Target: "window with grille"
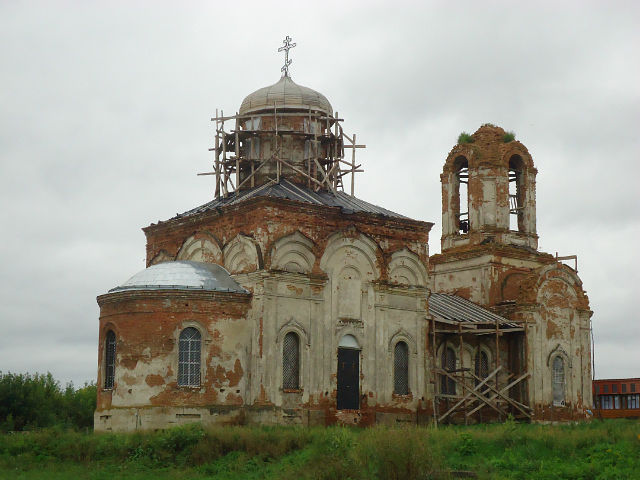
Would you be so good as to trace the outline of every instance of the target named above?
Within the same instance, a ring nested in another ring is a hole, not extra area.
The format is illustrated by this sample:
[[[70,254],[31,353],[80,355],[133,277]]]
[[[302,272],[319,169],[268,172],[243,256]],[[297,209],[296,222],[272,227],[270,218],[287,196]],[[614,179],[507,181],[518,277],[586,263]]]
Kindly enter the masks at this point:
[[[616,384],[612,384],[612,393],[617,393],[618,391],[618,387],[617,389],[618,385]]]
[[[456,358],[454,350],[451,348],[445,348],[442,353],[441,360],[441,365],[444,370],[451,372],[456,369]],[[441,379],[441,394],[455,395],[456,391],[456,386],[454,380],[442,374]]]
[[[299,379],[300,353],[300,346],[299,337],[295,332],[290,332],[285,335],[283,343],[283,389],[299,389],[300,385]]]
[[[394,350],[394,393],[400,395],[409,395],[409,374],[408,369],[409,353],[408,346],[405,342],[401,341],[396,344]]]
[[[104,389],[111,389],[114,387],[115,371],[116,349],[116,337],[113,331],[109,330],[106,335],[105,342],[105,370]]]
[[[181,332],[179,338],[178,380],[178,386],[184,386],[195,387],[200,386],[201,347],[201,334],[195,327],[188,327]]]
[[[627,386],[626,384],[622,384],[621,387],[621,392],[623,393],[627,393]]]
[[[552,381],[553,397],[553,401],[554,405],[564,405],[565,401],[565,395],[564,391],[565,381],[565,372],[564,361],[562,357],[556,356],[553,361]]]
[[[480,383],[489,375],[489,362],[487,353],[481,350],[476,353],[475,360],[475,376],[482,380],[476,380],[476,385]]]
[[[627,398],[627,408],[632,409],[636,409],[640,408],[640,394],[632,394],[634,395],[629,395]]]

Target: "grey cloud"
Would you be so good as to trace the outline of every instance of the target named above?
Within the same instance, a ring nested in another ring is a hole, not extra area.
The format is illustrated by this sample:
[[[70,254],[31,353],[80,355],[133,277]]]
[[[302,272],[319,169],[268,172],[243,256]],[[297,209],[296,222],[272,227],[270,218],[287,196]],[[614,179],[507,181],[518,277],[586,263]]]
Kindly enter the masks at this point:
[[[183,8],[167,2],[101,6],[78,3],[3,4],[0,8],[0,173],[0,222],[3,226],[3,267],[0,271],[0,369],[16,371],[51,371],[60,378],[81,383],[95,377],[98,309],[94,298],[144,268],[145,245],[141,227],[209,201],[213,193],[210,179],[194,175],[211,168],[212,117],[217,107],[234,113],[246,94],[278,80],[281,60],[275,51],[284,35],[290,34],[299,45],[293,52],[293,77],[297,82],[323,92],[345,119],[345,128],[369,147],[358,155],[366,171],[356,179],[357,196],[405,215],[435,223],[430,242],[431,253],[439,251],[441,210],[439,176],[444,159],[462,130],[473,132],[484,122],[493,122],[513,131],[531,151],[538,170],[538,230],[544,251],[578,254],[580,271],[594,311],[597,371],[604,376],[637,376],[638,352],[629,343],[635,328],[632,306],[639,282],[640,259],[633,246],[640,227],[637,160],[640,147],[636,129],[640,121],[640,63],[637,58],[639,7],[636,2],[537,2],[531,5],[509,2],[397,2],[391,7],[384,2],[335,2],[320,10],[316,6],[278,7],[257,2],[242,7],[194,2]],[[28,347],[36,346],[36,355],[19,356]]]

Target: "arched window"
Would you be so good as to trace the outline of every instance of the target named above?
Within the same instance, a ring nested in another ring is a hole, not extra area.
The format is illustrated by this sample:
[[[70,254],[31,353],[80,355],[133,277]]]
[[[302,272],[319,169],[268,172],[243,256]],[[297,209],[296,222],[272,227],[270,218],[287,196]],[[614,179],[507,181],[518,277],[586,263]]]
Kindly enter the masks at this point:
[[[524,164],[520,156],[514,154],[509,161],[509,204],[510,230],[519,231],[523,231],[524,207],[524,195],[525,197],[523,178]]]
[[[396,343],[394,350],[394,393],[400,395],[408,395],[409,393],[408,363],[409,357],[409,352],[408,345],[403,341]]]
[[[563,406],[565,403],[565,370],[564,359],[560,356],[556,356],[553,361],[552,368],[552,378],[553,400],[553,404],[557,406]]]
[[[457,202],[454,212],[456,216],[456,221],[459,233],[467,234],[470,228],[469,217],[469,204],[468,187],[469,177],[468,162],[466,158],[461,156],[456,159],[455,164],[455,172],[456,177],[454,197],[454,202]]]
[[[478,350],[475,357],[475,375],[481,380],[476,380],[476,386],[489,375],[489,362],[487,353],[481,350]],[[483,391],[487,389],[483,387]]]
[[[178,380],[178,385],[194,387],[200,386],[201,344],[201,334],[195,327],[188,327],[181,332],[179,338]]]
[[[441,358],[441,368],[449,372],[456,370],[456,358],[455,353],[453,349],[448,347],[443,350]],[[441,375],[441,394],[454,395],[456,394],[456,386],[454,380],[444,375]]]
[[[300,352],[300,346],[299,337],[295,332],[290,332],[285,335],[283,343],[283,389],[299,389],[300,384],[299,380]]]
[[[106,335],[105,342],[105,350],[104,389],[111,389],[114,387],[115,371],[116,349],[116,338],[115,333],[111,330],[109,330]]]

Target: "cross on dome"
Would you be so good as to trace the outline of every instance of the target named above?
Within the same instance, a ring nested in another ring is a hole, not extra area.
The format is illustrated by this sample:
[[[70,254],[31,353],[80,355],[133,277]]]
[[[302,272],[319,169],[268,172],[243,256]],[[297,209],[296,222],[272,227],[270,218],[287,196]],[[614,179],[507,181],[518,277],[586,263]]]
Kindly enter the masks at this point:
[[[288,77],[288,68],[292,61],[288,59],[288,54],[290,49],[295,47],[297,43],[291,43],[291,38],[287,35],[283,41],[284,45],[278,49],[278,53],[279,52],[285,51],[285,65],[281,68],[281,72],[283,72],[283,75]]]

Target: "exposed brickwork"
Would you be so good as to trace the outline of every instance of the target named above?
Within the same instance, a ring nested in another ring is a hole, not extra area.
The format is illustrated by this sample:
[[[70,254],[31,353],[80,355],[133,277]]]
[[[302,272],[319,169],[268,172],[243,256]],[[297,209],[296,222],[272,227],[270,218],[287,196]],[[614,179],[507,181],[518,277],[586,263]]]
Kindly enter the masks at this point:
[[[116,382],[113,389],[105,390],[99,388],[97,412],[113,407],[143,404],[170,406],[221,404],[238,404],[236,396],[220,395],[220,388],[236,387],[243,372],[240,359],[236,359],[233,369],[224,368],[220,363],[227,360],[225,352],[234,348],[220,333],[218,326],[224,322],[237,324],[240,330],[250,307],[250,298],[246,295],[197,292],[179,292],[167,291],[122,292],[103,295],[98,300],[100,307],[100,330],[99,359],[103,358],[105,333],[111,329],[116,334],[117,344]],[[192,324],[202,327],[208,347],[205,351],[202,388],[178,387],[176,380],[176,357],[178,335],[181,329]],[[98,374],[98,386],[104,385],[104,369],[100,368]],[[160,393],[154,394],[154,387],[159,387]]]
[[[528,372],[530,376],[508,393],[513,400],[532,407],[533,420],[554,421],[580,419],[591,404],[590,315],[588,299],[576,272],[537,248],[535,220],[535,170],[531,156],[521,142],[503,142],[503,129],[485,124],[473,135],[474,143],[455,146],[447,158],[441,175],[443,215],[442,253],[429,258],[428,239],[431,223],[368,213],[349,213],[337,208],[263,196],[192,215],[178,217],[145,227],[147,266],[176,260],[213,263],[224,266],[248,294],[181,289],[120,291],[100,296],[99,385],[105,384],[105,335],[112,329],[117,339],[114,389],[98,391],[96,430],[155,428],[192,421],[214,424],[234,423],[352,425],[427,423],[457,402],[467,392],[458,384],[455,396],[440,392],[441,352],[454,349],[458,371],[475,372],[485,351],[496,390]],[[451,293],[468,299],[522,325],[505,333],[485,328],[481,335],[461,334],[463,326],[441,323],[430,333],[428,304],[429,288],[434,292]],[[192,326],[202,334],[200,382],[191,387],[178,386],[178,341],[180,332]],[[358,348],[357,410],[337,409],[339,348]],[[283,387],[283,338],[293,332],[298,339],[298,388]],[[399,340],[407,344],[409,395],[394,393],[394,348]],[[469,170],[469,232],[461,232],[457,216],[467,207],[461,204],[457,171],[463,163]],[[279,147],[290,152],[293,164],[304,164],[304,137],[285,134]],[[505,417],[486,405],[470,418],[458,411],[446,421],[490,421]],[[517,182],[517,228],[511,230],[509,173]],[[291,115],[279,127],[306,129],[304,116]],[[561,380],[552,381],[552,366],[559,357],[563,363]],[[267,165],[254,181],[268,182],[275,165]],[[300,174],[284,169],[287,179],[306,187]],[[270,132],[261,141],[261,154],[272,152]],[[269,131],[275,127],[265,115],[260,128]]]
[[[298,231],[314,242],[313,250],[316,260],[312,273],[323,275],[318,263],[332,234],[343,232],[346,237],[354,237],[361,233],[373,238],[380,247],[379,256],[380,268],[385,271],[391,254],[405,247],[417,254],[424,264],[428,266],[428,233],[433,223],[363,214],[343,214],[338,207],[314,206],[304,205],[297,202],[262,197],[235,205],[223,207],[219,212],[207,212],[187,218],[177,218],[143,229],[147,237],[147,264],[163,250],[175,258],[184,241],[192,235],[206,232],[214,237],[222,248],[238,234],[252,237],[260,247],[266,269],[270,269],[270,253],[275,242],[285,236]]]

